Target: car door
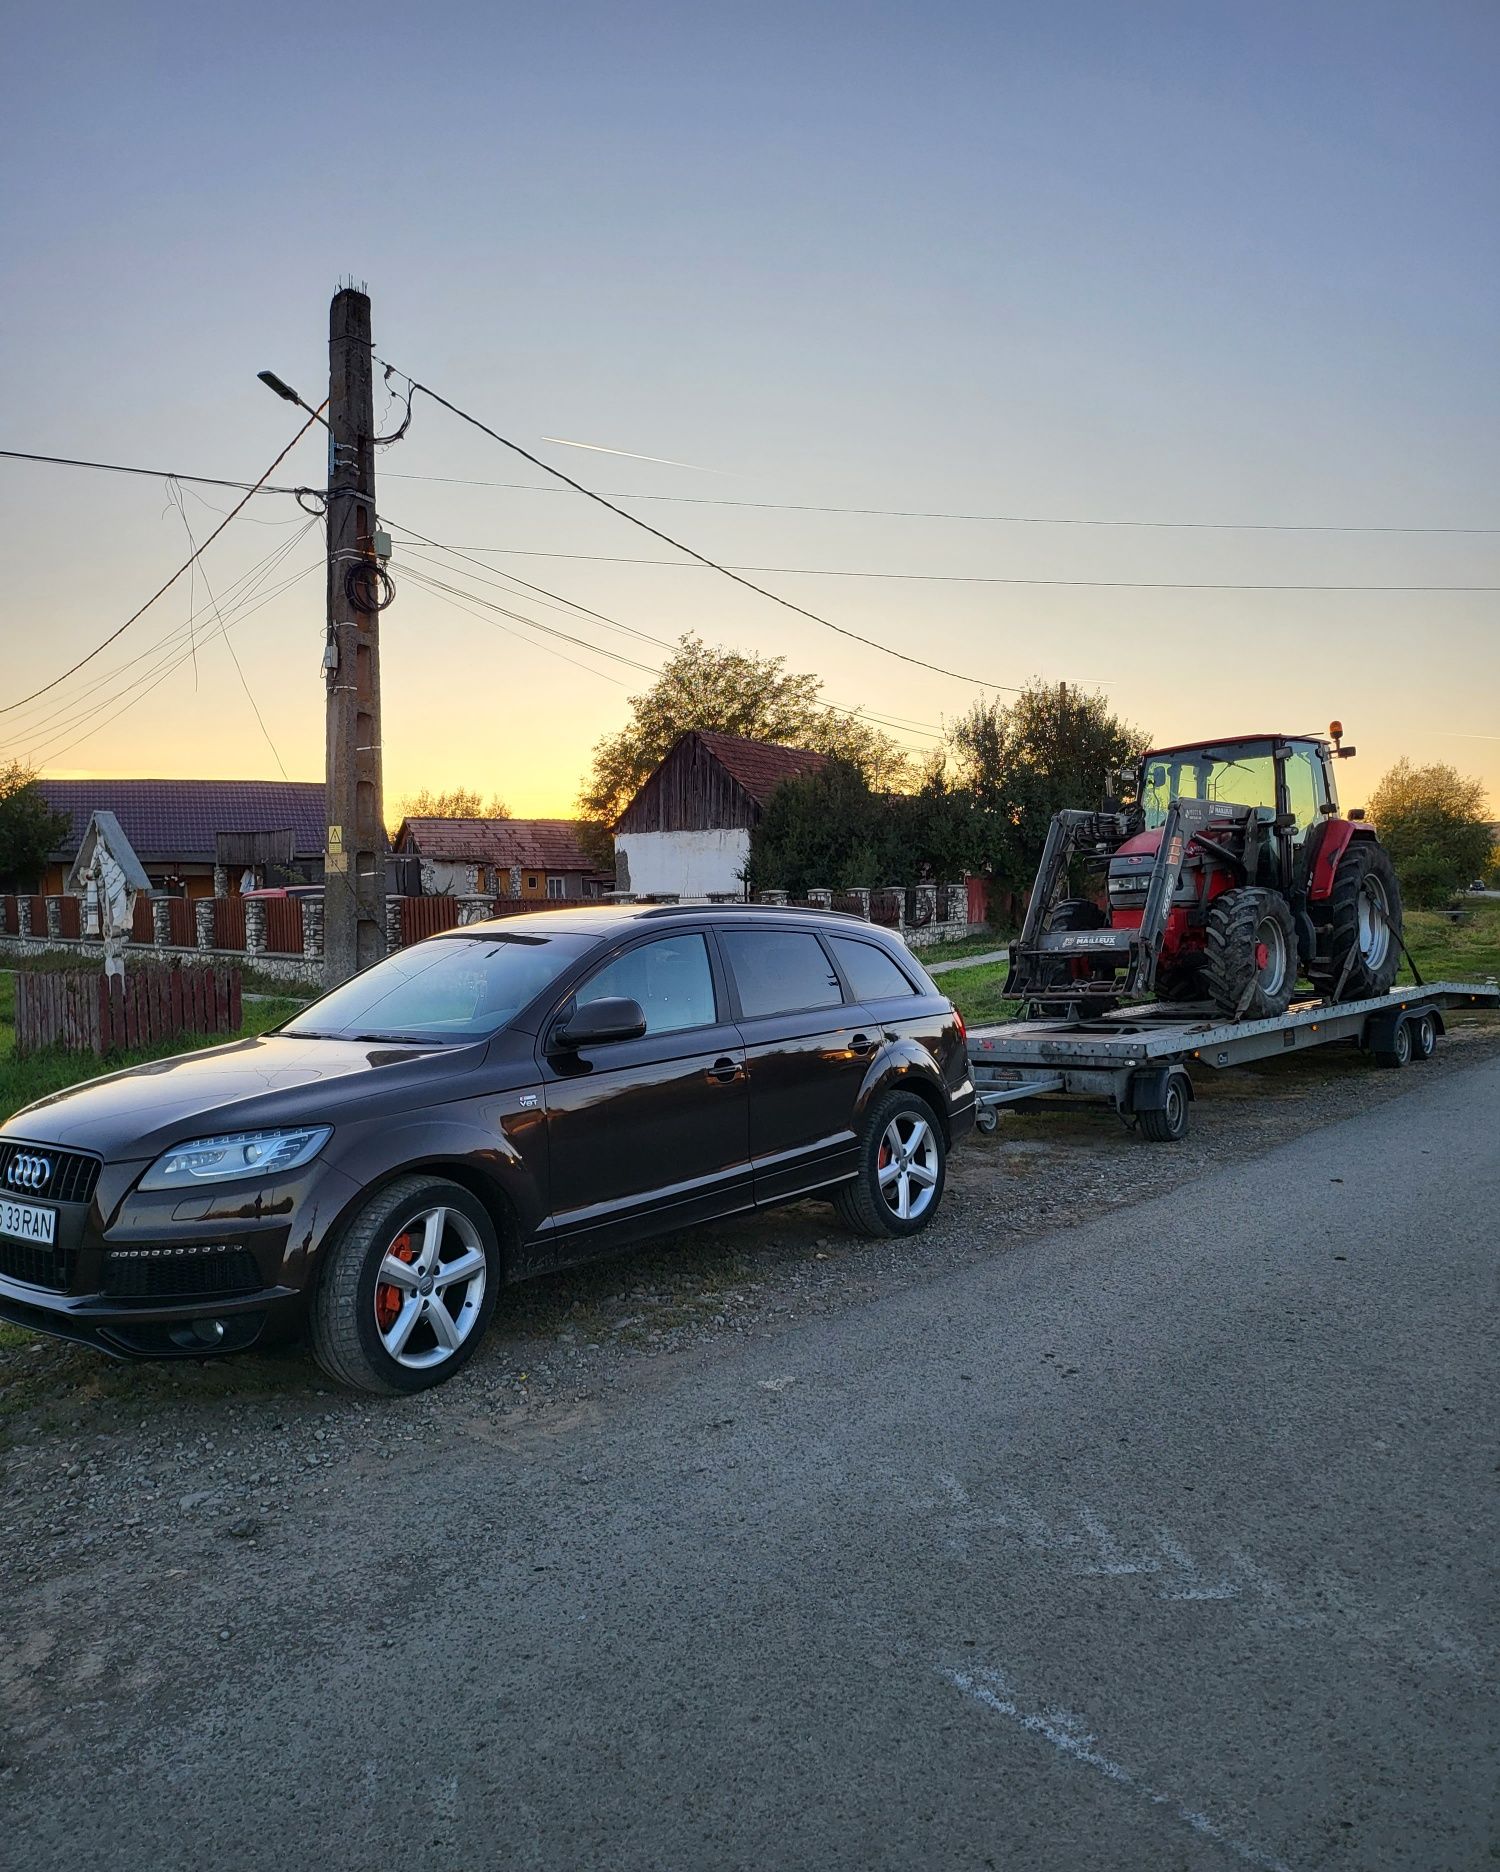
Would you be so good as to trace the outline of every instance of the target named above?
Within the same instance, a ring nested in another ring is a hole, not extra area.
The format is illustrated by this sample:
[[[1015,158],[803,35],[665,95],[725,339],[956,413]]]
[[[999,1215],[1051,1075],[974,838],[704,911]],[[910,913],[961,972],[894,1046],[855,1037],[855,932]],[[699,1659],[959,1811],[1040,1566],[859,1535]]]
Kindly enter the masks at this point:
[[[648,1023],[644,1036],[569,1053],[548,1047],[550,1024],[541,1037],[552,1209],[546,1229],[563,1260],[664,1229],[674,1228],[750,1206],[748,1091],[743,1042],[729,1014],[718,960],[703,929],[674,929],[618,951],[581,984],[558,1014],[593,1000],[619,996],[639,1002]]]
[[[734,994],[739,1031],[744,1043],[750,1090],[750,1147],[756,1202],[777,1201],[823,1185],[853,1170],[856,1164],[855,1108],[867,1064],[879,1043],[878,1030],[863,1022],[859,1008],[846,1004],[838,973],[815,930],[749,926],[718,930]]]

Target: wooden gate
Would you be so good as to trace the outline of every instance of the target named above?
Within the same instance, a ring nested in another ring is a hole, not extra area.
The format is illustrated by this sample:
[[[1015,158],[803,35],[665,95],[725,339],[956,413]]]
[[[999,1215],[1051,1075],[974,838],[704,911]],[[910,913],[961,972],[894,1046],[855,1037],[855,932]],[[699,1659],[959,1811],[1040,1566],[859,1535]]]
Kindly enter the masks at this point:
[[[266,899],[266,949],[268,953],[301,955],[304,948],[303,910],[301,900],[294,898]]]

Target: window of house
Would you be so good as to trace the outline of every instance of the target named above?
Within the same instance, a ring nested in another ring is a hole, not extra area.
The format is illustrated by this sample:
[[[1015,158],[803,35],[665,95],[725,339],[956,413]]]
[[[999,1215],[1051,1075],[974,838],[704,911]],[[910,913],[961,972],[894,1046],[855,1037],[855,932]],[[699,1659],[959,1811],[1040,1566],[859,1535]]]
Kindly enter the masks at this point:
[[[563,876],[549,875],[546,881],[546,893],[548,898],[554,900],[566,898],[566,880]]]
[[[718,1015],[706,939],[699,933],[661,938],[638,946],[605,965],[576,992],[579,1006],[605,998],[622,997],[636,1001],[645,1014],[648,1033],[666,1033],[716,1024]]]
[[[733,970],[744,1015],[752,1017],[841,1005],[843,996],[839,981],[817,937],[810,933],[768,930],[725,931],[721,936]]]
[[[862,1001],[913,995],[917,991],[894,959],[874,944],[850,938],[833,937],[831,945],[855,995]]]

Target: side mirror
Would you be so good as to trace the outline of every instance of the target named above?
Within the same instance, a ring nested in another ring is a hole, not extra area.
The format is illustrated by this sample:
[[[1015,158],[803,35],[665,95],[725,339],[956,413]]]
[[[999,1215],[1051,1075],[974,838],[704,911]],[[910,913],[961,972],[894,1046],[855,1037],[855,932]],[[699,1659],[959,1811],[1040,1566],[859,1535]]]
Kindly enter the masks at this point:
[[[609,997],[585,1003],[577,1007],[568,1019],[553,1029],[549,1050],[568,1051],[642,1037],[647,1027],[644,1012],[636,1001],[623,997]]]

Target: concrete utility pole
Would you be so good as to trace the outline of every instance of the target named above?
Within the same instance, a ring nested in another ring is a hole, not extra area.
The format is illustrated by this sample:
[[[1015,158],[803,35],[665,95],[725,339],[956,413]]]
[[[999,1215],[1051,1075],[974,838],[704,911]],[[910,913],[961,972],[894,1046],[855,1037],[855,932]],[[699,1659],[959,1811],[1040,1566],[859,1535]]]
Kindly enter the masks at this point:
[[[336,292],[330,307],[329,474],[327,512],[326,789],[328,826],[325,860],[324,980],[330,988],[385,955],[385,867],[378,610],[380,591],[374,539],[375,530],[371,305],[368,295],[351,287]]]

